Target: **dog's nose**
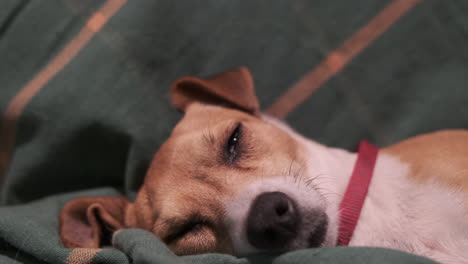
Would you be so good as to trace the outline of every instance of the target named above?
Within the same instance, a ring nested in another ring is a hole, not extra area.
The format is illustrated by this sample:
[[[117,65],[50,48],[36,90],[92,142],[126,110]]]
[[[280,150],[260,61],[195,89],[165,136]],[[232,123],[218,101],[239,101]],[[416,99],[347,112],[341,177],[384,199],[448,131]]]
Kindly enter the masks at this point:
[[[253,246],[259,249],[270,250],[275,250],[283,248],[297,235],[300,218],[295,202],[285,194],[281,192],[269,192],[260,194],[254,201],[250,209],[247,220],[247,239]]]

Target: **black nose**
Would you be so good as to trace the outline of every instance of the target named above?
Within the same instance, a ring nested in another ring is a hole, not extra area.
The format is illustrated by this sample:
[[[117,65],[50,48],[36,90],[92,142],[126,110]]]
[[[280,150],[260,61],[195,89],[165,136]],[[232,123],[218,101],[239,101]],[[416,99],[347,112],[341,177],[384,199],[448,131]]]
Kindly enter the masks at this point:
[[[247,239],[253,246],[259,249],[275,250],[283,248],[297,235],[299,226],[300,217],[295,202],[285,194],[281,192],[268,192],[257,196],[252,205],[247,220]]]

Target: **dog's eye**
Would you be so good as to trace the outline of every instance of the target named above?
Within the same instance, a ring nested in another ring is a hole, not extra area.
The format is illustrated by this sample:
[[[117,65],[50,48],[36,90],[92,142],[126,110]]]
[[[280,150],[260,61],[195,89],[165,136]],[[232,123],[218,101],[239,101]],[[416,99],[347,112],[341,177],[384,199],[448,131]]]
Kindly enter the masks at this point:
[[[229,162],[233,162],[237,156],[239,151],[239,143],[242,130],[242,126],[240,122],[235,128],[229,138],[226,147],[226,155],[227,159]]]
[[[192,234],[196,234],[201,231],[204,227],[206,223],[199,221],[190,221],[185,224],[175,233],[171,235],[167,238],[168,242],[170,242],[174,240],[182,238],[187,235]]]
[[[180,238],[181,237],[189,233],[195,233],[200,231],[203,227],[203,223],[201,222],[190,222],[185,225],[184,226],[179,233]]]

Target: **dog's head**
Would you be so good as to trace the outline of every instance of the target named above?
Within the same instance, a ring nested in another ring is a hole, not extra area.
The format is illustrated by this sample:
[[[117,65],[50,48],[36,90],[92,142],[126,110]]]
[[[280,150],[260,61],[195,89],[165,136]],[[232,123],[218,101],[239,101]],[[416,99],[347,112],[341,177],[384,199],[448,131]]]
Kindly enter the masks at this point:
[[[178,255],[211,252],[231,253],[240,256],[262,252],[274,253],[304,248],[335,244],[336,237],[336,206],[329,203],[321,176],[328,170],[321,156],[320,145],[307,142],[283,124],[261,114],[250,74],[247,69],[241,68],[205,80],[189,77],[178,80],[171,89],[172,103],[185,114],[168,139],[157,152],[137,197],[133,203],[123,198],[103,197],[80,198],[67,204],[61,213],[61,237],[66,247],[99,247],[105,234],[122,228],[135,227],[149,230],[159,237]]]

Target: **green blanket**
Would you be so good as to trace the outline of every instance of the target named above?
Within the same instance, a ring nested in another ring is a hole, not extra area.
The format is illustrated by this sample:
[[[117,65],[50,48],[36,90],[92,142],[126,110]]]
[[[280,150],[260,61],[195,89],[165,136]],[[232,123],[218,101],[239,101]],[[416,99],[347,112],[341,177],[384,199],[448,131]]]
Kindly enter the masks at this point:
[[[66,202],[73,197],[103,195],[114,196],[120,194],[114,190],[107,187],[90,191],[53,196],[27,204],[0,209],[1,216],[0,221],[0,253],[5,255],[0,257],[0,263],[41,263],[107,263],[111,264],[138,263],[198,263],[202,264],[215,263],[237,264],[262,263],[290,264],[295,263],[326,263],[414,263],[429,264],[434,262],[419,257],[395,251],[375,248],[327,248],[303,250],[279,256],[257,256],[246,259],[239,259],[229,255],[217,254],[208,254],[192,256],[177,257],[158,239],[151,233],[143,230],[133,229],[120,230],[113,238],[113,246],[117,249],[107,249],[100,251],[89,249],[66,249],[61,246],[57,236],[57,213]]]
[[[0,110],[1,115],[0,143],[0,263],[313,263],[432,263],[425,259],[392,250],[365,248],[329,248],[304,250],[279,256],[261,256],[250,259],[238,259],[228,255],[212,254],[177,258],[153,235],[140,230],[124,230],[114,235],[114,248],[100,251],[88,249],[64,249],[58,238],[58,213],[67,200],[86,195],[124,195],[132,199],[140,185],[153,154],[167,137],[180,116],[169,104],[168,87],[173,80],[186,75],[206,76],[242,65],[249,67],[254,75],[257,94],[265,110],[295,82],[321,62],[329,52],[337,48],[389,4],[391,0],[319,1],[260,0],[250,1],[211,0],[202,2],[188,0],[128,1],[62,0],[48,1],[2,0],[0,4]],[[468,49],[468,2],[461,0],[444,1],[423,0],[287,117],[287,121],[305,135],[328,145],[352,149],[363,137],[381,146],[424,132],[447,128],[468,128]],[[29,82],[51,62],[84,29],[97,32],[70,61],[26,99],[20,95]],[[89,22],[94,13],[109,1],[124,3],[101,29],[102,16],[96,16]]]

